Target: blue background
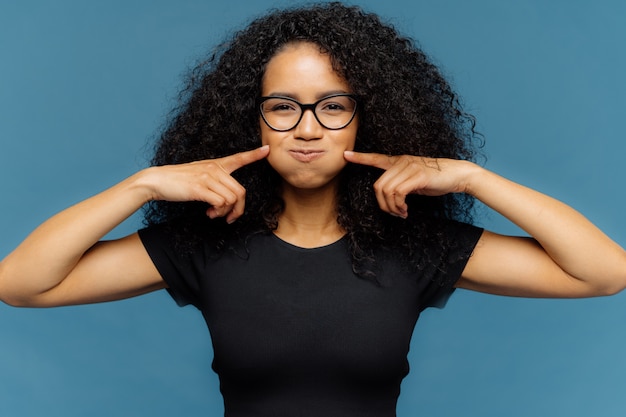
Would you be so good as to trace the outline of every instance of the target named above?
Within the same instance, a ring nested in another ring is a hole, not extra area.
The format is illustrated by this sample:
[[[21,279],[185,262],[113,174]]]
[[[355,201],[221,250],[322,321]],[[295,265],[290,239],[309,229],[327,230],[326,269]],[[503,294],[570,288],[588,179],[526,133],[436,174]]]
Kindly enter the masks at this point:
[[[0,4],[0,259],[10,252],[34,227],[54,213],[109,186],[146,165],[151,143],[172,107],[186,69],[226,35],[268,9],[294,2],[261,0],[199,1],[128,1],[32,0]],[[626,245],[624,178],[626,98],[626,3],[619,0],[439,1],[362,1],[358,4],[387,18],[402,32],[416,38],[458,89],[468,110],[478,116],[478,129],[486,135],[487,168],[568,202],[594,221],[622,246]],[[626,296],[581,300],[535,300],[504,298],[458,291],[444,310],[428,310],[418,324],[410,356],[412,373],[404,382],[398,408],[399,416],[623,416],[626,411]],[[0,416],[219,416],[223,411],[217,380],[210,368],[212,356],[209,336],[199,313],[191,308],[179,309],[163,291],[135,299],[108,304],[43,310],[0,307]],[[520,233],[496,214],[485,211],[480,224],[503,233]],[[110,237],[126,235],[142,225],[136,216],[115,230]]]

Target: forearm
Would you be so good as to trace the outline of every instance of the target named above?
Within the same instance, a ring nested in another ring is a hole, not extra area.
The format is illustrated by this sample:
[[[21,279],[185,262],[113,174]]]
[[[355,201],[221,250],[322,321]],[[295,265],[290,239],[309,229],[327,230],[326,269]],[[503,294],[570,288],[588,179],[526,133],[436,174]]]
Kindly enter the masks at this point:
[[[581,214],[558,200],[508,180],[482,168],[474,167],[465,190],[491,208],[503,215],[524,230],[537,241],[560,268],[573,277],[586,282],[601,292],[613,293],[623,289],[626,284],[626,251],[608,237]]]
[[[144,180],[145,174],[141,172],[97,195],[81,202],[57,214],[39,226],[11,253],[0,264],[0,299],[7,301],[13,299],[27,298],[44,292],[58,285],[72,270],[87,250],[105,235],[140,208],[146,202],[150,199],[150,194]]]

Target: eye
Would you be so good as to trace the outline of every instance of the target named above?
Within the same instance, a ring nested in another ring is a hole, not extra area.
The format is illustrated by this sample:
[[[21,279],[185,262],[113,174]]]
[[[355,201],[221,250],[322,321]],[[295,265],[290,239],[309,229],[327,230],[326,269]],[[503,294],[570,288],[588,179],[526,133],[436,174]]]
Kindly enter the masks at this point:
[[[295,106],[293,104],[289,103],[282,103],[272,106],[271,111],[293,111],[295,110]]]
[[[355,102],[351,97],[345,96],[336,96],[334,97],[330,97],[318,104],[318,110],[320,111],[329,114],[343,113],[347,112],[352,113],[355,107]]]
[[[271,112],[278,113],[285,113],[296,112],[300,110],[296,103],[289,100],[276,98],[266,100],[263,104],[263,112],[267,113]]]
[[[344,111],[346,107],[339,103],[333,102],[323,103],[322,110],[325,111]]]

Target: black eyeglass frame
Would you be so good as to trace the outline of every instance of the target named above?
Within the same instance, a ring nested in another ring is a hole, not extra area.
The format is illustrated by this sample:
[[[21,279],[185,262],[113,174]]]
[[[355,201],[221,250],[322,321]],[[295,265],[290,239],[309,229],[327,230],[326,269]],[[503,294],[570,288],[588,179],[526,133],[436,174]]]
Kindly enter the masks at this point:
[[[341,93],[339,94],[334,94],[324,97],[313,103],[303,104],[290,97],[282,96],[266,96],[260,97],[257,101],[257,105],[261,116],[266,125],[271,129],[275,131],[282,132],[290,131],[291,130],[298,126],[306,110],[311,110],[318,123],[323,127],[330,130],[339,130],[348,126],[353,120],[357,112],[359,101],[357,95],[348,93]],[[347,122],[341,126],[335,128],[326,126],[323,122],[321,122],[315,110],[320,103],[326,100],[334,98],[335,97],[350,97],[355,103],[353,114]],[[270,99],[285,99],[298,105],[301,111],[299,118],[293,126],[287,129],[278,129],[270,125],[262,110],[263,103]]]

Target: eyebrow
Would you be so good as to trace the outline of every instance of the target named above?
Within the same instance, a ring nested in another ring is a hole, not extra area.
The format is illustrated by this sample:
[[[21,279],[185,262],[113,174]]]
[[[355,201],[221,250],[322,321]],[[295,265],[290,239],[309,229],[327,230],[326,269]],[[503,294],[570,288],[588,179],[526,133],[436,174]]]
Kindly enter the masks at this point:
[[[316,95],[315,100],[319,100],[326,97],[338,94],[351,94],[351,92],[341,89],[336,90],[332,90],[326,91]],[[300,101],[299,96],[300,95],[286,92],[274,91],[266,96],[279,96],[291,98]]]

